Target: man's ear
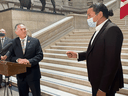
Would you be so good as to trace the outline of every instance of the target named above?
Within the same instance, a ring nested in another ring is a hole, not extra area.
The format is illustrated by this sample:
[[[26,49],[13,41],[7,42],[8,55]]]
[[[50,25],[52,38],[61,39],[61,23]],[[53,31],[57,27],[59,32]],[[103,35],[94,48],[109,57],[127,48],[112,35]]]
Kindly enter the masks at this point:
[[[103,17],[103,12],[101,10],[98,15],[99,15],[100,18]]]

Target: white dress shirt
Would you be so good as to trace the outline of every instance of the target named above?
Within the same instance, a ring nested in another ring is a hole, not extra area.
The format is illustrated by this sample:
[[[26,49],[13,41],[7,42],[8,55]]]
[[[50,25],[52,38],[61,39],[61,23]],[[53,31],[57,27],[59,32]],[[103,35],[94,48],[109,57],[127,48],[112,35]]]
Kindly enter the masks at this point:
[[[2,48],[5,40],[5,37],[3,37],[2,39],[1,37],[1,42],[2,46]]]

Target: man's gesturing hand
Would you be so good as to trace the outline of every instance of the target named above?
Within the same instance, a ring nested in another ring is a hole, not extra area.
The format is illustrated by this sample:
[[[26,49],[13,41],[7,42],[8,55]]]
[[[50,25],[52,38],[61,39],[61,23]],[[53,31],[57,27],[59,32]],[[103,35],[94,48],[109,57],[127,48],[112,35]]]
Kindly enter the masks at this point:
[[[69,59],[70,58],[77,58],[77,53],[72,51],[67,51],[66,53]]]

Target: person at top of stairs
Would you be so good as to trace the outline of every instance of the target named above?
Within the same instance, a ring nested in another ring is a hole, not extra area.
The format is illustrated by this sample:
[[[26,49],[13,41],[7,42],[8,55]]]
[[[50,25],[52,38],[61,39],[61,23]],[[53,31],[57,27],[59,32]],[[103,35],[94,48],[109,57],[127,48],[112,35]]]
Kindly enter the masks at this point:
[[[80,61],[86,60],[87,64],[88,73],[88,77],[92,87],[92,96],[115,96],[115,94],[120,88],[124,87],[124,83],[123,76],[121,60],[121,51],[123,39],[123,35],[121,30],[120,29],[116,24],[112,23],[110,19],[108,19],[109,16],[113,16],[113,11],[111,10],[108,11],[107,7],[103,4],[101,3],[97,3],[99,4],[95,4],[91,5],[87,11],[87,21],[89,26],[91,27],[95,27],[96,30],[92,37],[88,46],[88,47],[87,51],[79,53],[73,52],[74,51],[69,51],[67,52],[67,56],[70,58],[77,58],[79,62]]]

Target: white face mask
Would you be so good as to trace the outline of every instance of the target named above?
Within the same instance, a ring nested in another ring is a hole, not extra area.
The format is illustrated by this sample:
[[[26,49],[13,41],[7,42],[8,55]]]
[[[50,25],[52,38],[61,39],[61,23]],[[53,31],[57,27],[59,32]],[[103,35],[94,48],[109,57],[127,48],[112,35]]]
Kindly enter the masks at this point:
[[[95,16],[89,19],[87,19],[87,22],[90,27],[96,27],[97,22],[94,22],[93,19],[96,15]]]

